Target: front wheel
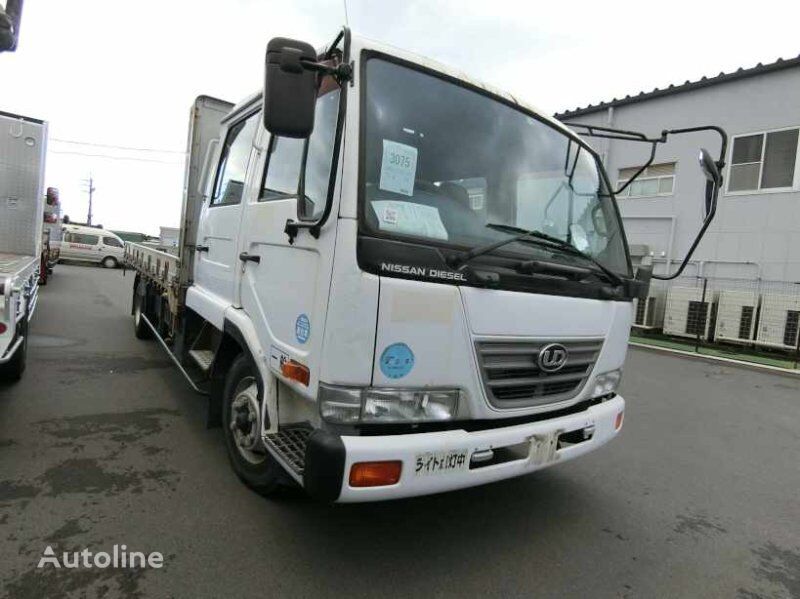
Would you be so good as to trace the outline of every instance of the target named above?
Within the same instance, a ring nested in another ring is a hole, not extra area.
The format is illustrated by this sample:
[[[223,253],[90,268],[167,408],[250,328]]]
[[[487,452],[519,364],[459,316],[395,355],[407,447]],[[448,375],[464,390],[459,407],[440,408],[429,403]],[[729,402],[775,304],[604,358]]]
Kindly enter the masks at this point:
[[[234,471],[243,482],[261,495],[269,495],[278,490],[282,479],[281,468],[263,446],[260,433],[261,419],[260,415],[262,387],[259,383],[258,374],[247,355],[242,354],[235,359],[226,376],[222,406],[223,414],[223,427],[228,455]]]
[[[112,269],[117,268],[118,264],[118,262],[115,257],[108,256],[110,257],[105,257],[102,261],[102,266],[106,268]]]

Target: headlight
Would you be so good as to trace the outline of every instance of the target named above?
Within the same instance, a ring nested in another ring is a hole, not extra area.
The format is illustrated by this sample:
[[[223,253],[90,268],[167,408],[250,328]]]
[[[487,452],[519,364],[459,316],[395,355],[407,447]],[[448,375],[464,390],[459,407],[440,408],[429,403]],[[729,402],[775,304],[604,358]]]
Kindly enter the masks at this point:
[[[601,397],[615,392],[619,385],[622,374],[622,370],[615,370],[595,376],[595,379],[592,397]]]
[[[455,415],[458,403],[459,392],[455,390],[401,390],[365,389],[362,417],[362,422],[396,422],[419,421],[439,421],[452,419]]]
[[[323,419],[330,422],[344,423],[346,424],[358,422],[360,420],[361,408],[361,388],[356,388],[336,387],[320,384],[319,390],[320,412]]]
[[[325,421],[340,423],[368,422],[373,423],[390,422],[395,423],[452,420],[457,412],[460,391],[455,389],[397,389],[336,387],[321,384],[319,394],[321,415]]]

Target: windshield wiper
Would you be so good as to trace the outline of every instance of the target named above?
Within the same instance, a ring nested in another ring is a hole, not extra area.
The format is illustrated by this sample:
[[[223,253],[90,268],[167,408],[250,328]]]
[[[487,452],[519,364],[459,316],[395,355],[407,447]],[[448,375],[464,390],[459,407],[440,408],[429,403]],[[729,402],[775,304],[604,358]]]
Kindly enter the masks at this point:
[[[537,230],[527,230],[516,226],[497,223],[488,223],[485,227],[514,234],[509,238],[474,248],[451,261],[450,266],[457,269],[463,266],[476,257],[491,252],[500,247],[516,241],[547,242],[542,244],[581,258],[590,262],[612,283],[616,286],[622,285],[622,279],[591,256],[579,250],[570,244],[560,239]]]

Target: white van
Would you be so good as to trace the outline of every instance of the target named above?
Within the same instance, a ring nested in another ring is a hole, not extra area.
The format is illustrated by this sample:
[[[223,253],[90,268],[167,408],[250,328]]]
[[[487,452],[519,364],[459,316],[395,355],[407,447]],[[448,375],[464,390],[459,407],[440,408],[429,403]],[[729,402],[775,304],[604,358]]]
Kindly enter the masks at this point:
[[[108,268],[116,268],[122,261],[124,250],[124,242],[113,232],[98,228],[78,225],[64,225],[63,230],[64,235],[60,247],[60,259],[85,261],[99,263]]]

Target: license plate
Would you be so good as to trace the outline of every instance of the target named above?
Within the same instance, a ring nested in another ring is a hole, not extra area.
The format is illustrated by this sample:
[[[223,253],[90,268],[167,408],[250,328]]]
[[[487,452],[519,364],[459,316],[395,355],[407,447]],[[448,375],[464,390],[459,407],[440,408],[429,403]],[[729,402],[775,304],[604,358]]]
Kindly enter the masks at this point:
[[[562,431],[554,431],[549,433],[538,435],[533,435],[530,439],[530,451],[529,456],[531,461],[537,465],[542,465],[550,463],[556,459],[556,453],[558,446],[558,437]]]
[[[454,451],[434,452],[429,452],[421,454],[417,454],[415,461],[415,475],[420,476],[451,473],[465,470],[468,466],[467,450],[452,450]]]

